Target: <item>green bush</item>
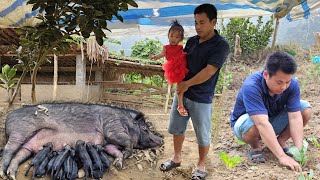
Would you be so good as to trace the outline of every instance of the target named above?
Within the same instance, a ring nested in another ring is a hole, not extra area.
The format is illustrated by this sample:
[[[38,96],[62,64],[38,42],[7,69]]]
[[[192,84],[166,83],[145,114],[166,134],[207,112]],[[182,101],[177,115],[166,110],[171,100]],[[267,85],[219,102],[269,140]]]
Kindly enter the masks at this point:
[[[161,87],[162,87],[163,82],[163,78],[162,77],[158,75],[154,75],[149,77],[146,77],[138,73],[132,72],[134,73],[129,73],[124,75],[124,82],[127,83],[142,83],[156,86]]]
[[[231,52],[235,51],[234,50],[234,48],[235,36],[238,34],[240,37],[240,44],[242,51],[242,55],[247,55],[257,50],[259,50],[265,48],[268,44],[272,35],[273,31],[273,20],[272,18],[264,24],[262,21],[262,16],[259,16],[257,22],[255,23],[251,22],[249,18],[232,18],[228,24],[224,25],[222,25],[221,29],[221,33],[226,39],[229,43],[231,48]]]
[[[155,40],[147,38],[139,41],[138,41],[131,47],[132,51],[131,55],[132,57],[145,58],[149,58],[149,55],[153,54],[157,54],[161,53],[163,48],[162,49],[163,45],[159,40]]]

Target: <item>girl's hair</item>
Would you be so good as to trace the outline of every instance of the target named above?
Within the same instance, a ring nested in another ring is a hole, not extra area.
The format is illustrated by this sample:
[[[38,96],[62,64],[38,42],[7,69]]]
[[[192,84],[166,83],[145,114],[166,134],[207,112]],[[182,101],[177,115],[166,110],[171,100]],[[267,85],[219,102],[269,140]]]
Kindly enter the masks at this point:
[[[174,20],[171,22],[171,26],[168,32],[168,34],[172,31],[179,31],[181,35],[181,38],[183,41],[184,37],[184,29],[180,23],[179,24],[178,20]]]

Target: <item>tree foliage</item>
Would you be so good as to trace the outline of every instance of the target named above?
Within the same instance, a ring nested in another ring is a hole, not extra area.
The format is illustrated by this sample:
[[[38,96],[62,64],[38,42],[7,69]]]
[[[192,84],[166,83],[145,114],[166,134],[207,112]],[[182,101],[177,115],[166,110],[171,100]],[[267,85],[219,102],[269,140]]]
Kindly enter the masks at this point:
[[[33,5],[33,10],[39,10],[38,18],[43,22],[38,26],[39,30],[38,35],[42,34],[42,30],[48,30],[55,35],[57,39],[61,37],[65,37],[71,34],[76,34],[81,35],[85,38],[88,38],[92,32],[95,34],[97,42],[101,45],[103,44],[103,40],[106,36],[103,30],[109,30],[107,26],[107,21],[111,21],[114,16],[122,22],[123,20],[122,16],[117,12],[122,11],[127,11],[129,6],[137,7],[138,5],[132,0],[107,1],[103,0],[41,0],[43,1],[35,0],[29,0],[28,3]]]
[[[147,38],[139,41],[138,41],[131,47],[132,51],[131,55],[132,57],[145,58],[145,59],[150,57],[148,56],[154,54],[159,54],[162,50],[162,44],[159,40],[155,40]]]
[[[250,21],[250,18],[234,18],[230,19],[230,21],[227,25],[223,25],[221,29],[221,34],[226,38],[229,43],[231,48],[231,52],[233,52],[234,48],[235,36],[238,34],[240,37],[240,44],[242,51],[243,55],[247,55],[254,52],[254,51],[259,50],[265,48],[268,44],[272,35],[273,31],[273,20],[272,18],[264,24],[262,20],[262,16],[259,16],[256,23]]]
[[[69,48],[69,44],[66,39],[71,39],[71,35],[79,35],[87,38],[92,34],[94,34],[99,45],[103,45],[103,40],[106,36],[103,30],[109,30],[107,26],[107,21],[111,21],[114,16],[123,22],[123,18],[119,15],[118,11],[127,11],[129,6],[137,7],[137,4],[132,0],[121,0],[117,1],[93,0],[30,0],[26,3],[33,5],[32,10],[37,10],[40,12],[36,17],[42,21],[35,27],[23,27],[19,33],[21,34],[20,38],[21,42],[20,43],[24,52],[28,54],[32,53],[34,57],[27,57],[27,63],[24,63],[25,66],[24,71],[31,71],[31,79],[32,87],[31,91],[32,103],[36,102],[35,92],[36,76],[39,68],[47,59],[48,54],[53,53],[57,55],[62,53]],[[15,92],[13,97],[15,97]],[[27,68],[32,67],[31,69]]]

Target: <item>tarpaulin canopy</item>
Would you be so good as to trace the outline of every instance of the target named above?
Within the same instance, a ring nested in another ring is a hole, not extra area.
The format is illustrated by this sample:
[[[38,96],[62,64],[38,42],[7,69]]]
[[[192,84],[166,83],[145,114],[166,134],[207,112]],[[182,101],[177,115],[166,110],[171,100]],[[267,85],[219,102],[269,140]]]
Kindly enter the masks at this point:
[[[138,8],[131,7],[127,12],[120,12],[124,20],[124,23],[120,23],[115,19],[110,25],[111,28],[124,28],[133,25],[154,25],[158,26],[165,25],[167,26],[172,19],[179,19],[183,25],[193,25],[193,11],[199,4],[208,3],[214,4],[218,10],[218,18],[248,17],[275,14],[275,16],[281,18],[287,16],[287,19],[292,20],[302,18],[307,18],[312,14],[314,10],[320,7],[320,0],[241,0],[163,0],[137,0]],[[35,18],[37,11],[32,11],[32,5],[26,5],[28,0],[0,0],[0,27],[10,27],[33,26],[40,21]]]

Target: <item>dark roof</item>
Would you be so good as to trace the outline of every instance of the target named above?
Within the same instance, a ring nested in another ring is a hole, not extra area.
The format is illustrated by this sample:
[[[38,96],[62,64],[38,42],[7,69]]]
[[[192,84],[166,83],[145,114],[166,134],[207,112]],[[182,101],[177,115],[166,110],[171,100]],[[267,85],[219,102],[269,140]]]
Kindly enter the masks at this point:
[[[0,45],[14,45],[18,46],[19,44],[19,36],[16,32],[14,28],[0,28]]]
[[[160,64],[142,64],[138,61],[135,61],[127,59],[121,59],[110,57],[105,63],[105,67],[114,68],[118,71],[125,73],[135,72],[143,74],[147,76],[152,75],[159,75],[163,76],[163,71]],[[0,28],[0,65],[6,64],[13,65],[17,63],[15,59],[16,54],[15,50],[19,47],[19,35],[16,33],[14,28]],[[76,46],[72,46],[68,52],[63,55],[59,56],[58,60],[59,64],[59,67],[63,67],[63,68],[70,72],[75,71],[76,63],[76,54],[81,54],[80,48]],[[53,71],[53,55],[48,56],[49,63],[42,65],[42,69],[46,71]],[[87,62],[87,68],[91,66],[91,62]],[[95,64],[95,69],[98,68]]]

